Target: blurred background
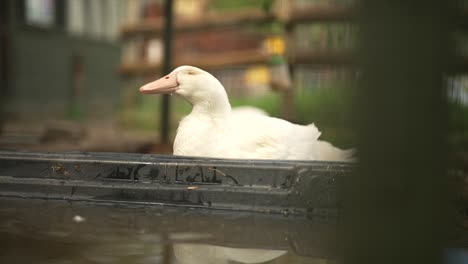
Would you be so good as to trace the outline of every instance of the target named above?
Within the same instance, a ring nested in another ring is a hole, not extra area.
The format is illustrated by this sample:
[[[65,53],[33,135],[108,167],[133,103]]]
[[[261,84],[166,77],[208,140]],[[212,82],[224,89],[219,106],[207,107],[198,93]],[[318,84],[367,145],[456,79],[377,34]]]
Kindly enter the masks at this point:
[[[458,1],[456,13],[437,1],[417,1],[413,4],[388,1],[363,1],[362,15],[356,22],[355,2],[340,0],[173,0],[173,15],[167,13],[166,0],[6,0],[0,3],[0,149],[55,151],[95,151],[157,153],[172,153],[171,147],[178,122],[190,111],[190,106],[178,98],[167,96],[141,96],[138,91],[139,86],[166,74],[166,66],[193,65],[209,71],[223,83],[234,107],[253,106],[271,115],[302,124],[314,122],[323,133],[322,138],[341,148],[357,147],[361,154],[356,173],[346,178],[343,205],[346,218],[344,236],[351,252],[374,252],[380,261],[379,253],[410,252],[415,246],[422,255],[428,255],[425,243],[437,249],[447,222],[453,220],[447,201],[457,199],[457,226],[466,235],[468,224],[468,74],[467,1]],[[457,177],[457,193],[449,191],[446,173]],[[169,61],[164,42],[172,38]],[[407,258],[408,263],[427,263],[419,259]],[[359,254],[348,254],[356,258],[354,263],[361,263]],[[173,27],[165,24],[173,16]]]
[[[179,119],[190,112],[190,106],[178,98],[170,97],[168,140],[161,138],[161,96],[141,96],[138,91],[139,86],[163,75],[164,45],[164,0],[81,0],[65,1],[43,0],[2,1],[1,42],[1,80],[2,110],[0,147],[10,149],[45,150],[69,150],[169,153]],[[269,114],[303,124],[315,122],[323,133],[323,138],[343,147],[354,146],[354,135],[350,126],[349,95],[356,72],[349,70],[350,52],[355,44],[355,29],[350,23],[350,1],[298,0],[293,1],[257,0],[175,0],[173,8],[174,18],[172,54],[172,68],[182,65],[194,65],[209,71],[223,83],[230,97],[233,106],[251,105],[264,110]],[[462,86],[464,82],[460,80],[457,85]]]
[[[141,96],[138,91],[139,86],[163,75],[165,16],[164,1],[158,0],[23,0],[19,1],[10,0],[1,2],[0,91],[1,95],[0,148],[11,149],[60,151],[65,150],[156,153],[171,153],[171,145],[177,125],[181,118],[190,112],[190,106],[179,98],[170,97],[169,113],[162,114],[164,96]],[[234,107],[248,105],[262,109],[271,115],[302,124],[314,122],[322,132],[322,138],[342,148],[356,147],[356,134],[353,128],[352,99],[359,70],[350,67],[353,51],[357,45],[358,29],[353,23],[352,0],[173,0],[172,68],[182,65],[194,65],[209,71],[223,83]],[[458,163],[466,165],[468,138],[468,76],[457,72],[448,78],[447,85],[450,108],[450,142]],[[468,53],[468,39],[464,33],[454,32],[456,51],[461,54]]]

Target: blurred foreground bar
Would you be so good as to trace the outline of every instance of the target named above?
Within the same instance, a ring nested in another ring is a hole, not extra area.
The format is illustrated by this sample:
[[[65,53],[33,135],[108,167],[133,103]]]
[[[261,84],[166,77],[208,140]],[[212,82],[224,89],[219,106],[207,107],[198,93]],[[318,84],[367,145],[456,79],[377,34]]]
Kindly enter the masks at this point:
[[[165,19],[164,42],[164,53],[163,70],[163,74],[169,74],[172,70],[172,53],[173,31],[173,0],[166,0],[164,8],[165,8]],[[162,99],[161,112],[161,129],[160,133],[161,137],[161,144],[169,144],[170,124],[170,98],[168,94],[164,94]]]
[[[345,185],[344,199],[343,238],[345,242],[344,263],[441,263],[443,245],[450,213],[447,201],[446,152],[446,94],[443,74],[448,68],[450,53],[449,31],[451,14],[450,1],[386,1],[366,0],[361,2],[361,16],[359,21],[361,29],[361,46],[358,62],[362,68],[362,80],[358,88],[356,106],[357,127],[360,134],[359,147],[359,164],[355,172]]]

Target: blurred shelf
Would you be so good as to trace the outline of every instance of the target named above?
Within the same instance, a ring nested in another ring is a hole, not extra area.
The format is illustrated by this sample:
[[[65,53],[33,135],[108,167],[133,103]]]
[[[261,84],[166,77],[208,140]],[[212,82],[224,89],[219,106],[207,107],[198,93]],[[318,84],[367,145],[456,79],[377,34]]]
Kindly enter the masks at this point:
[[[269,56],[260,50],[254,50],[236,51],[224,52],[221,54],[188,55],[181,57],[176,56],[173,64],[177,66],[184,65],[190,65],[199,67],[207,70],[211,70],[231,66],[249,65],[258,64],[264,64],[268,62]],[[162,67],[160,63],[153,63],[135,62],[133,63],[122,63],[119,69],[120,74],[127,76],[146,74],[155,74],[161,71]]]
[[[252,24],[275,21],[283,21],[288,26],[292,26],[296,24],[312,22],[347,22],[354,21],[357,15],[357,11],[355,6],[348,5],[336,6],[319,5],[300,9],[294,9],[288,17],[257,9],[250,9],[239,11],[212,13],[198,19],[185,20],[176,18],[175,25],[175,29],[177,32],[202,30],[227,27],[235,27],[247,24]],[[164,28],[164,20],[162,18],[149,21],[143,21],[139,23],[124,26],[121,31],[121,37],[128,38],[137,35],[145,35],[160,36]],[[468,8],[464,8],[458,14],[455,19],[455,27],[468,30]]]
[[[258,50],[248,50],[244,51],[233,51],[220,54],[193,55],[175,58],[174,66],[186,65],[190,65],[202,68],[208,70],[215,70],[229,67],[264,64],[268,63],[270,56]],[[288,58],[288,63],[292,65],[330,66],[339,67],[352,67],[354,63],[352,52],[334,51],[305,51],[295,54],[291,54]],[[162,68],[161,64],[155,63],[133,62],[135,63],[122,63],[119,68],[120,75],[128,77],[133,76],[144,75],[159,74]],[[458,56],[450,68],[450,73],[457,74],[468,72],[468,56]]]
[[[289,58],[289,63],[294,64],[320,65],[345,66],[351,66],[353,63],[352,59],[353,55],[350,51],[303,51],[296,54],[292,54]]]
[[[198,19],[175,19],[175,32],[193,32],[211,29],[218,29],[230,27],[236,27],[248,24],[255,24],[274,21],[282,21],[289,28],[297,24],[315,22],[353,22],[357,15],[356,7],[350,5],[334,6],[322,5],[293,10],[286,16],[257,9],[217,13],[210,13]],[[232,51],[212,54],[194,55],[179,57],[175,56],[174,65],[191,65],[210,70],[228,67],[245,65],[266,64],[270,57],[259,50],[246,50],[242,51]],[[351,52],[341,51],[310,51],[293,53],[295,50],[290,50],[291,54],[287,57],[291,65],[340,66],[348,67],[354,64]],[[164,29],[164,22],[162,18],[124,26],[121,32],[122,38],[130,38],[140,36],[160,36]],[[157,63],[147,63],[142,60],[131,63],[123,63],[119,68],[120,75],[131,76],[149,74],[158,74],[161,70],[161,65]],[[456,73],[468,71],[468,58],[459,57],[450,70]],[[464,8],[456,18],[458,28],[468,27],[468,8]]]
[[[283,21],[288,24],[302,23],[307,22],[313,22],[350,21],[354,16],[354,8],[347,6],[340,7],[322,6],[309,7],[311,8],[293,10],[289,18],[283,18],[279,15],[267,12],[257,9],[251,9],[240,11],[231,12],[213,13],[201,18],[188,20],[176,19],[175,24],[175,28],[178,32],[210,29],[234,26],[236,27],[242,25],[269,22],[276,20]],[[143,21],[139,23],[127,25],[122,28],[121,32],[122,38],[129,38],[138,35],[160,36],[164,29],[164,20],[162,18],[149,21]]]
[[[208,70],[214,70],[227,67],[260,64],[267,64],[270,58],[270,56],[259,50],[248,50],[244,51],[237,51],[225,52],[221,54],[194,55],[175,58],[174,66],[186,65],[190,65],[202,68]],[[352,63],[352,54],[349,52],[340,52],[318,51],[314,52],[308,51],[290,56],[289,63],[294,64],[300,64],[315,65],[319,66],[323,65],[342,66],[350,66]],[[143,63],[136,62],[132,63],[122,63],[119,69],[120,74],[124,76],[132,76],[150,74],[158,74],[161,70],[161,64],[155,63]]]
[[[302,23],[309,22],[346,22],[353,21],[355,17],[355,7],[349,6],[315,6],[302,9],[297,9],[293,10],[290,18],[288,22],[290,24]]]
[[[252,23],[258,23],[272,21],[276,18],[274,15],[258,9],[248,10],[232,12],[216,13],[209,14],[202,18],[186,20],[176,18],[175,25],[175,30],[179,32],[184,31],[190,31],[214,28],[221,28],[231,26],[236,26]],[[125,38],[129,38],[138,35],[148,35],[157,36],[161,35],[164,29],[164,22],[162,18],[145,21],[138,23],[124,26],[121,31],[121,35]]]

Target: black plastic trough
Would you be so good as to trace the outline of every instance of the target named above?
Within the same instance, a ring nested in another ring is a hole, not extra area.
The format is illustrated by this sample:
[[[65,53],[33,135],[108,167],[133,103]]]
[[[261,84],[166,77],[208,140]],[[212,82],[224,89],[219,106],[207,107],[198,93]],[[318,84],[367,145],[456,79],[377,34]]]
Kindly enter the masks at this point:
[[[201,208],[236,210],[289,214],[305,214],[314,218],[334,218],[338,212],[337,182],[349,173],[351,168],[350,164],[306,161],[265,161],[206,159],[155,155],[104,153],[38,153],[6,151],[0,151],[0,196],[99,202],[153,204],[168,206],[181,206]]]

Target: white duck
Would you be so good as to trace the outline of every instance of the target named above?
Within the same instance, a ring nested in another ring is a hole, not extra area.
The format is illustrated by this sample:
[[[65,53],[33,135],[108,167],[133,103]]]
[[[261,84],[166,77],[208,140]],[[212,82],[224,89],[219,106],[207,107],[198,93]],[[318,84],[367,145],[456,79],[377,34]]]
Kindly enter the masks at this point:
[[[180,66],[168,75],[141,87],[140,92],[144,94],[158,94],[173,93],[188,101],[193,107],[191,113],[180,122],[174,144],[174,155],[246,159],[268,159],[311,160],[348,161],[352,160],[353,150],[342,150],[333,146],[327,142],[318,140],[320,133],[313,123],[306,126],[294,124],[282,119],[261,115],[233,115],[227,94],[222,84],[209,73],[198,68],[190,66]]]

